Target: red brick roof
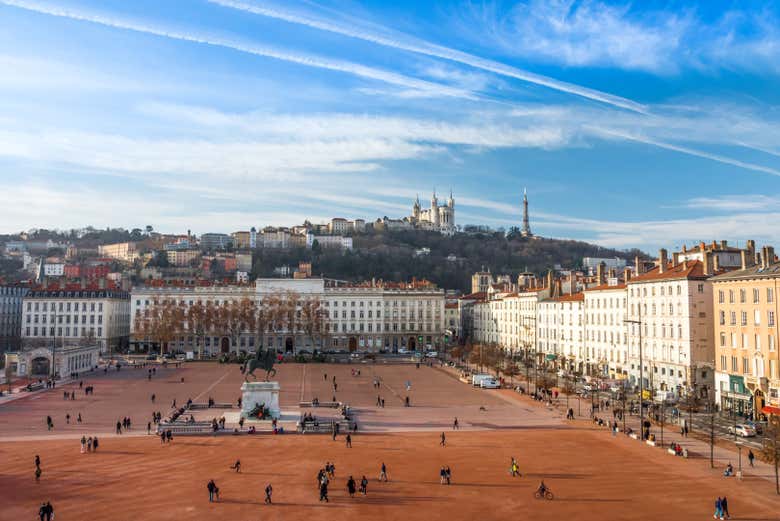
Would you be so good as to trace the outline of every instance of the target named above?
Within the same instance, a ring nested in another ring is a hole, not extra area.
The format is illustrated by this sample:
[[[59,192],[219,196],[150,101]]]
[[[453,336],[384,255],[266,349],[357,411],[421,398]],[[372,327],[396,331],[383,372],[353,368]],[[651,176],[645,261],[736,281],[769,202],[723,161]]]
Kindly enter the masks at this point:
[[[631,279],[628,284],[644,282],[648,282],[668,280],[685,279],[705,279],[710,276],[704,274],[703,263],[697,259],[676,265],[669,263],[667,269],[662,274],[658,266],[645,273],[636,276]]]
[[[602,284],[601,285],[585,289],[584,291],[604,291],[611,290],[626,289],[626,283],[621,283],[616,285]]]
[[[584,301],[584,295],[581,291],[580,293],[562,295],[551,300],[558,302],[567,302]]]

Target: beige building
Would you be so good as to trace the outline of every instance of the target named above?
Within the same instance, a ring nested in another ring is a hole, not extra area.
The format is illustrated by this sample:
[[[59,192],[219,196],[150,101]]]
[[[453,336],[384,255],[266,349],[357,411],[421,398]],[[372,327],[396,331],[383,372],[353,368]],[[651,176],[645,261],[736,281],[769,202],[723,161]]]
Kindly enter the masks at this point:
[[[586,365],[595,366],[600,369],[601,374],[613,378],[619,379],[626,378],[628,374],[627,325],[625,321],[627,313],[626,308],[627,304],[626,285],[613,279],[612,283],[603,284],[584,290],[584,320],[585,340],[582,352],[577,353],[578,360]]]
[[[179,267],[191,265],[193,261],[199,260],[202,254],[200,250],[170,250],[166,252],[169,263],[175,266],[179,266]]]
[[[716,400],[722,410],[735,410],[743,414],[752,414],[756,417],[763,414],[780,414],[780,359],[778,353],[778,340],[779,334],[777,319],[779,310],[777,300],[780,281],[780,263],[776,262],[772,247],[764,247],[758,263],[748,252],[743,252],[740,269],[713,278],[714,321],[716,352]]]
[[[117,243],[98,246],[99,255],[116,259],[125,262],[132,263],[138,256],[137,246],[135,242],[125,242],[121,243]]]
[[[22,331],[23,344],[29,346],[54,344],[58,345],[71,345],[78,342],[97,346],[101,352],[113,351],[126,347],[130,332],[130,294],[126,291],[95,287],[81,288],[77,285],[63,287],[63,289],[33,289],[24,297],[23,304]]]
[[[537,306],[537,352],[544,355],[546,360],[571,370],[577,370],[577,362],[583,359],[583,313],[585,297],[582,292],[540,301]]]

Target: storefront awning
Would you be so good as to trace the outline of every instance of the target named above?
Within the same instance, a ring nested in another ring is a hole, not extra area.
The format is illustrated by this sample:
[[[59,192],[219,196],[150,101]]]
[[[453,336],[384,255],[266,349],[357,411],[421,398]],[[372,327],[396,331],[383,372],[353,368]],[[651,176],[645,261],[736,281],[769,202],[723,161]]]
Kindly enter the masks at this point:
[[[780,407],[768,406],[764,406],[761,411],[765,414],[777,415],[780,416]]]

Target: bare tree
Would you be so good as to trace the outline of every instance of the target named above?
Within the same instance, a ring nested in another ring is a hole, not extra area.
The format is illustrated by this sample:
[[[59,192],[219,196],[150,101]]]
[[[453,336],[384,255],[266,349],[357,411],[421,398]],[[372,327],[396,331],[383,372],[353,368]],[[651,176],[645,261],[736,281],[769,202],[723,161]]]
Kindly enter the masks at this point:
[[[767,461],[774,466],[776,494],[780,495],[780,480],[778,476],[778,466],[780,462],[780,416],[775,415],[771,415],[767,423],[767,427],[763,442],[762,452]]]
[[[201,301],[197,301],[187,308],[186,315],[187,330],[190,335],[195,338],[196,347],[199,359],[203,357],[203,351],[206,334],[212,330],[214,318],[214,309],[209,301],[205,306]]]
[[[322,338],[324,318],[324,312],[319,298],[309,298],[302,301],[300,305],[300,327],[307,338],[311,340],[313,350],[316,343],[316,336]]]

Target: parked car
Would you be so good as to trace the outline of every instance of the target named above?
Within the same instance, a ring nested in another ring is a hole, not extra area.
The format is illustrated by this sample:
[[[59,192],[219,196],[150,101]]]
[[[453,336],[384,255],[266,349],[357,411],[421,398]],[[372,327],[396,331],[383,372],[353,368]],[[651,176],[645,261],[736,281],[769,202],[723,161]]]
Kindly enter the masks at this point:
[[[353,359],[357,359],[361,357],[362,356],[358,353],[354,352],[350,354],[350,358]]]
[[[756,436],[756,432],[753,428],[748,425],[744,424],[739,424],[735,425],[732,425],[728,427],[729,434],[735,434],[741,437],[752,437]]]
[[[500,388],[500,384],[499,381],[493,378],[483,379],[479,384],[481,388],[486,389],[496,389]]]
[[[408,354],[409,352],[409,350],[403,347],[398,349],[398,354]]]
[[[434,351],[430,351],[426,353],[425,356],[429,358],[434,358],[438,356],[438,352]]]
[[[763,427],[761,422],[748,421],[744,424],[754,429],[757,434],[762,434],[763,432]]]

